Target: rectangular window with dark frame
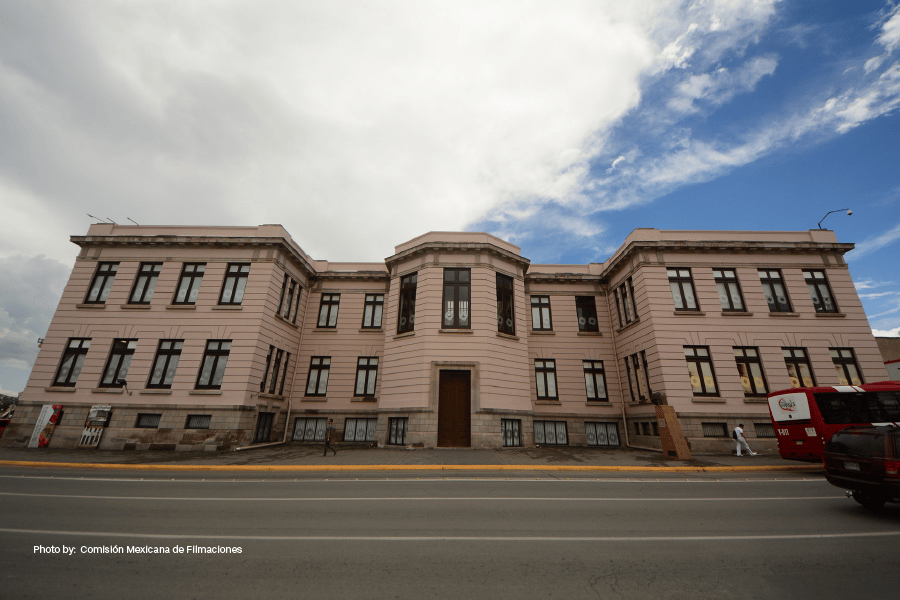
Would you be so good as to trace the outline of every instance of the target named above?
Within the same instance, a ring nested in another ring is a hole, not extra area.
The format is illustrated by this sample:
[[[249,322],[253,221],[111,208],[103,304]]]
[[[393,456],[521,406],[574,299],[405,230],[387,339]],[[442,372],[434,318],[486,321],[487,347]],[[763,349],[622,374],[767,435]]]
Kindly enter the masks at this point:
[[[636,320],[637,313],[633,287],[632,278],[628,277],[621,285],[616,288],[615,293],[616,304],[620,327],[622,327]]]
[[[745,396],[750,397],[765,397],[768,393],[768,387],[763,370],[758,348],[754,347],[733,347],[736,364],[738,372]]]
[[[311,359],[305,396],[326,396],[327,386],[330,370],[330,357],[313,356]]]
[[[759,269],[758,272],[763,290],[770,312],[793,312],[780,269]]]
[[[636,384],[635,375],[632,370],[631,362],[627,356],[623,358],[625,366],[626,377],[628,381],[629,389],[629,398],[631,402],[637,402],[638,398],[635,392],[637,388]]]
[[[814,375],[806,348],[800,348],[782,347],[783,355],[791,383],[791,387],[795,388],[806,387],[813,387],[816,385]]]
[[[586,441],[588,446],[600,446],[619,447],[619,438],[618,434],[617,423],[601,422],[585,422]]]
[[[501,419],[501,425],[502,447],[518,447],[522,446],[521,425],[521,419]]]
[[[270,345],[266,358],[265,362],[264,369],[259,389],[259,393],[263,393],[265,390],[270,370],[272,358],[274,354],[275,348],[273,345]]]
[[[321,296],[319,316],[317,323],[317,328],[336,328],[340,298],[340,294],[329,294],[323,293]]]
[[[537,398],[555,400],[558,398],[557,392],[556,375],[555,360],[551,359],[535,359],[535,370],[537,390]]]
[[[567,425],[566,421],[533,421],[535,445],[568,445],[567,429]]]
[[[858,386],[865,383],[852,348],[829,348],[838,379],[839,385],[846,386],[850,385],[854,386]]]
[[[816,312],[827,313],[837,313],[838,309],[824,270],[803,270],[804,277]]]
[[[576,296],[576,313],[579,331],[584,332],[599,332],[599,326],[597,316],[595,296]]]
[[[184,263],[175,296],[172,303],[174,305],[194,305],[202,282],[205,271],[206,263]]]
[[[117,388],[126,385],[125,381],[128,371],[137,343],[137,339],[114,339],[110,354],[99,387],[108,388]]]
[[[607,393],[605,374],[603,361],[583,360],[584,377],[587,397],[587,401],[609,401]]]
[[[708,438],[719,438],[728,437],[727,428],[726,423],[701,423],[703,437]]]
[[[161,389],[170,389],[172,384],[183,347],[184,340],[160,340],[148,383],[146,388]]]
[[[642,401],[649,399],[649,386],[648,386],[646,373],[644,369],[644,364],[641,360],[639,353],[634,353],[631,357],[632,365],[636,376],[639,398]]]
[[[388,439],[387,443],[390,445],[407,445],[408,417],[395,417],[393,418],[389,418],[388,431]]]
[[[85,304],[104,304],[107,299],[116,275],[119,266],[119,262],[103,262],[99,263],[85,299]]]
[[[549,296],[531,296],[532,329],[536,331],[552,331],[551,313],[550,300]]]
[[[684,346],[684,351],[687,363],[692,388],[694,396],[717,396],[718,392],[717,385],[708,346]]]
[[[129,299],[129,304],[149,304],[156,286],[158,279],[162,267],[162,263],[141,263],[136,280]]]
[[[668,268],[667,272],[670,286],[676,311],[699,311],[700,309],[696,299],[690,268]]]
[[[211,423],[211,415],[204,415],[195,414],[191,415],[188,415],[185,425],[185,429],[210,429]]]
[[[61,361],[55,376],[53,386],[74,387],[80,373],[90,345],[91,338],[69,338]]]
[[[713,269],[713,273],[717,288],[722,310],[728,312],[744,312],[746,311],[741,292],[738,278],[734,269]]]
[[[226,273],[219,301],[219,305],[241,305],[249,276],[250,264],[246,263],[231,263],[227,265]]]
[[[362,329],[381,329],[384,303],[384,294],[366,294],[365,299]]]
[[[291,352],[286,352],[285,357],[281,379],[281,383],[279,387],[278,395],[284,395],[285,383],[287,379],[288,367],[290,360],[291,356]]]
[[[159,413],[138,413],[135,428],[150,428],[154,429],[158,428],[162,415]]]
[[[319,442],[324,441],[327,425],[327,418],[321,417],[307,418],[299,417],[295,419],[295,424],[292,437],[292,441],[305,442]]]
[[[285,321],[290,321],[292,313],[295,309],[295,305],[294,301],[295,295],[298,285],[296,281],[285,273],[279,303],[278,313]],[[293,318],[296,319],[296,314],[293,312]]]
[[[471,274],[469,269],[445,268],[443,275],[443,306],[442,329],[470,329],[470,302]]]
[[[498,332],[510,335],[515,335],[514,293],[513,282],[513,278],[509,276],[497,273],[496,278],[497,309],[498,323]]]
[[[414,331],[415,315],[415,309],[417,282],[417,272],[401,277],[400,287],[399,308],[397,334]]]
[[[294,301],[294,306],[290,320],[291,324],[296,324],[298,316],[300,302],[303,291],[303,287],[298,283]]]
[[[770,422],[766,423],[753,423],[755,434],[757,438],[776,438],[777,436],[775,432],[773,424]]]
[[[224,378],[224,373],[232,344],[232,340],[208,340],[195,387],[197,389],[220,389]]]
[[[356,376],[356,380],[354,396],[361,397],[374,397],[375,393],[376,385],[378,363],[379,359],[376,357],[359,357]]]
[[[274,395],[277,388],[278,380],[281,368],[281,363],[284,353],[282,349],[277,349],[276,351],[274,364],[272,370],[272,377],[268,392],[269,394]]]
[[[377,418],[346,418],[344,424],[344,431],[343,442],[374,442],[376,432]]]

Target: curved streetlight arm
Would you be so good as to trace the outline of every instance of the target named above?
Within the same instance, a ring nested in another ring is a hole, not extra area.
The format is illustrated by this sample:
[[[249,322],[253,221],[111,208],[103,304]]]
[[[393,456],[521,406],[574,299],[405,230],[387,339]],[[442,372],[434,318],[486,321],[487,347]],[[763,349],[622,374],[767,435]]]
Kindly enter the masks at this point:
[[[839,209],[831,211],[828,212],[817,224],[819,229],[823,229],[821,226],[822,221],[824,221],[827,216],[833,213],[846,211],[848,215],[852,215],[852,210],[850,209],[844,208],[846,209]]]

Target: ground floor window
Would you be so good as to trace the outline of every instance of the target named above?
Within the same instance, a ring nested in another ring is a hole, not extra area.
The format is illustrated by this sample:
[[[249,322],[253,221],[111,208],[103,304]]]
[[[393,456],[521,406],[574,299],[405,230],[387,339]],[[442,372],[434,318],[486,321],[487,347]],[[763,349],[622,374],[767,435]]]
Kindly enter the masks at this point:
[[[536,445],[568,445],[567,429],[567,425],[565,421],[534,421],[534,433]]]
[[[327,418],[304,418],[300,417],[295,419],[295,424],[292,441],[324,441],[327,424]]]
[[[343,442],[374,442],[377,418],[346,418],[345,422]]]
[[[521,420],[517,419],[501,419],[502,446],[507,447],[518,447],[522,445],[521,440]]]
[[[275,413],[269,412],[259,412],[257,421],[257,425],[254,437],[254,443],[265,443],[269,441],[273,425]]]
[[[722,437],[729,437],[725,423],[701,423],[703,436],[707,438]]]
[[[211,415],[188,415],[185,427],[187,429],[209,429],[211,422]]]
[[[775,431],[772,422],[768,423],[753,423],[755,434],[757,438],[776,438]]]
[[[161,414],[138,413],[136,425],[137,428],[158,428],[161,418]]]
[[[393,445],[407,445],[408,417],[389,418],[388,444]]]
[[[587,446],[604,446],[619,447],[619,439],[616,423],[592,422],[586,422],[585,426]]]

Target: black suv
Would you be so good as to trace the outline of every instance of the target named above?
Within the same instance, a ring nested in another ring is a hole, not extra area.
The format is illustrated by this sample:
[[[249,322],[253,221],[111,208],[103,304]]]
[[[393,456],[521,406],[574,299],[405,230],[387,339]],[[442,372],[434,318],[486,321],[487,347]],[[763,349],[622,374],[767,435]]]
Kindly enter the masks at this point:
[[[834,434],[826,445],[823,456],[823,462],[826,478],[833,485],[848,490],[848,494],[867,509],[876,510],[880,508],[887,502],[900,502],[900,426],[872,426],[870,427],[849,427]]]

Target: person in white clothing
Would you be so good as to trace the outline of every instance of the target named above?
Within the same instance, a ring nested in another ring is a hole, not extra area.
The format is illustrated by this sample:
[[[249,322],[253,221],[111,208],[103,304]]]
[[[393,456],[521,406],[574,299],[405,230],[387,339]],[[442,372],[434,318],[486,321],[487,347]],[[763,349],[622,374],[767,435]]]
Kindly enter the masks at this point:
[[[751,450],[743,435],[743,423],[739,423],[738,427],[734,428],[733,437],[736,441],[736,456],[742,456],[741,449],[742,451],[742,445],[750,456],[755,456],[758,454]]]

